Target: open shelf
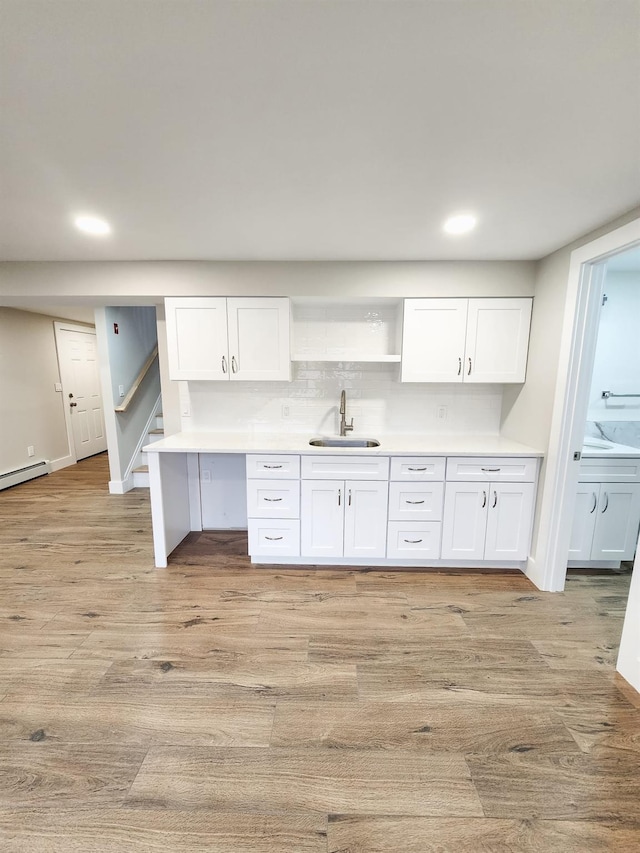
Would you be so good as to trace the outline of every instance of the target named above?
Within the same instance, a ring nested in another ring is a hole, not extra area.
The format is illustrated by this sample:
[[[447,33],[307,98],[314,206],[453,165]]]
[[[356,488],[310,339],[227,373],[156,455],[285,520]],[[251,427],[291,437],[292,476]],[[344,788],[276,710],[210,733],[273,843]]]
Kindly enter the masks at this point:
[[[350,362],[377,363],[399,363],[401,360],[401,354],[375,355],[368,355],[361,352],[356,352],[352,353],[345,353],[338,355],[330,355],[326,353],[320,353],[298,354],[293,355],[291,361],[296,362]]]

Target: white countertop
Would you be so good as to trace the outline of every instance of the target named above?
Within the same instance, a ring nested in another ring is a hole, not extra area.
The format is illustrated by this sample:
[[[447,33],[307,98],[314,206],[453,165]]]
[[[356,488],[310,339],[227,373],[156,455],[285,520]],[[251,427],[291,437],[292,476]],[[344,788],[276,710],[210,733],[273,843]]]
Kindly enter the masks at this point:
[[[594,438],[585,438],[582,453],[583,458],[640,457],[640,448],[619,444],[602,439]]]
[[[311,438],[337,438],[337,436],[324,436],[290,433],[234,433],[194,431],[178,433],[143,447],[144,452],[245,453],[340,454],[392,455],[525,456],[544,456],[542,451],[499,436],[466,434],[432,435],[389,434],[372,436],[351,434],[348,438],[376,438],[381,446],[373,448],[357,448],[315,447],[308,445]]]

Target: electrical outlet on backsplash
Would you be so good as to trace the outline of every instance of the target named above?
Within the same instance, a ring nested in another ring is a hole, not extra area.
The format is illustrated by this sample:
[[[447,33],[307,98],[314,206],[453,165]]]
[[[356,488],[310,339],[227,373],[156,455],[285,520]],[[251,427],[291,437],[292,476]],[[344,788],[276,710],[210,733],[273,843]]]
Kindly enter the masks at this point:
[[[292,382],[188,382],[188,391],[190,417],[183,422],[183,429],[223,432],[281,432],[337,435],[339,423],[339,400],[342,389],[347,393],[347,418],[354,417],[354,434],[362,436],[389,433],[454,433],[499,434],[503,387],[492,385],[442,385],[398,382],[398,366],[394,364],[343,362],[331,363],[299,362],[294,364]],[[447,419],[438,418],[438,411],[445,408]]]

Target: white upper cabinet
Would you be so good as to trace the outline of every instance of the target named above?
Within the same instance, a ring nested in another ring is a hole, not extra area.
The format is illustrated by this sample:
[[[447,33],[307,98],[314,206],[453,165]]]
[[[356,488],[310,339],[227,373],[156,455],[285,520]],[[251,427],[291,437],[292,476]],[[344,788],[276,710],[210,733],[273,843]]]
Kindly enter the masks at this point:
[[[532,306],[532,298],[443,299],[405,299],[401,380],[406,382],[522,383],[525,377]]]
[[[231,298],[215,297],[187,298],[166,298],[165,303],[169,367],[171,380],[290,380],[289,303],[288,298]]]

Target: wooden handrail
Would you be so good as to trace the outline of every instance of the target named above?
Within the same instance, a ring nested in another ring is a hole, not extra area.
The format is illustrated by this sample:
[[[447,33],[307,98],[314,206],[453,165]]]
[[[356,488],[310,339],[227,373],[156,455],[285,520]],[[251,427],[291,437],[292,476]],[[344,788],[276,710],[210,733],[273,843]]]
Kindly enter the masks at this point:
[[[132,400],[136,394],[143,380],[150,368],[152,364],[159,354],[157,344],[149,356],[132,385],[131,389],[123,400],[120,406],[115,407],[115,412],[121,413],[126,411]]]

